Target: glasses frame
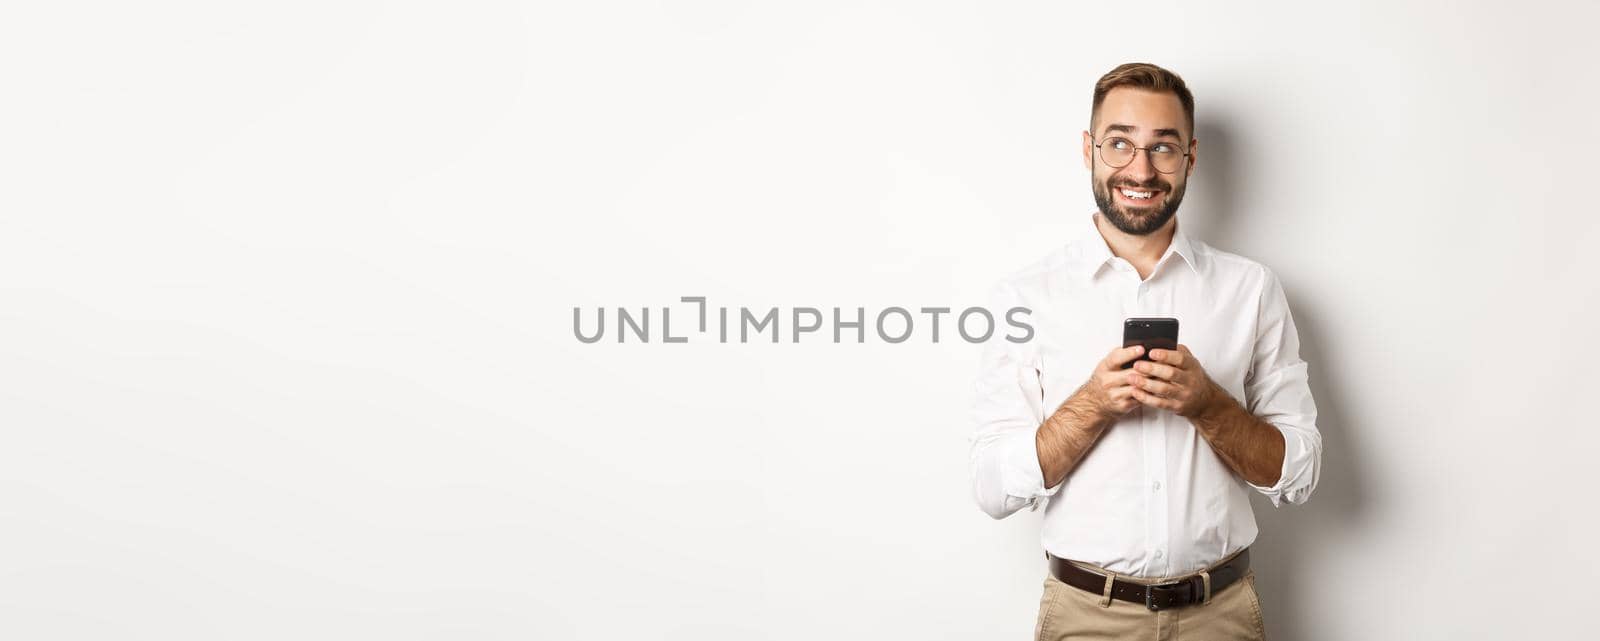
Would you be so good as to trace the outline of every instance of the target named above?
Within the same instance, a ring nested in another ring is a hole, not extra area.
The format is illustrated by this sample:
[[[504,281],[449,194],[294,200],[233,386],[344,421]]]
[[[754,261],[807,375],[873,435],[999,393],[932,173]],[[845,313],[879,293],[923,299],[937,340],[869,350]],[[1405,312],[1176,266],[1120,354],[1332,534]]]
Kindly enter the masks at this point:
[[[1115,165],[1105,158],[1102,146],[1111,139],[1128,139],[1121,136],[1109,136],[1105,139],[1098,140],[1092,135],[1090,140],[1095,141],[1092,146],[1096,149],[1101,161],[1106,163],[1108,167],[1119,169],[1124,168],[1134,163],[1138,156],[1138,151],[1144,151],[1147,159],[1151,158],[1148,146],[1144,147],[1133,147],[1133,152],[1128,162],[1122,165]],[[1170,171],[1162,171],[1152,159],[1151,166],[1159,173],[1172,175],[1177,173],[1177,169]],[[1186,149],[1180,156],[1186,160],[1191,156],[1191,152]],[[1179,166],[1180,170],[1188,162],[1182,162]],[[1177,144],[1175,143],[1155,143],[1159,144]]]

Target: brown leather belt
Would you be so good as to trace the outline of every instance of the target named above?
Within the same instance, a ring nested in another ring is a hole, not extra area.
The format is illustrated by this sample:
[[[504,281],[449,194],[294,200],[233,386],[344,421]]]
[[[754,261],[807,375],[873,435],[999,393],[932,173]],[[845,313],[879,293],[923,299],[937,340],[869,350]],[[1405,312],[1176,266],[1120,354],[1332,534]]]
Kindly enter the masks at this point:
[[[1152,611],[1186,606],[1198,603],[1206,597],[1205,579],[1200,573],[1164,583],[1149,585],[1116,579],[1112,583],[1111,598],[1143,604]],[[1098,595],[1104,595],[1106,576],[1080,567],[1046,552],[1051,573],[1058,580],[1068,585]],[[1246,548],[1224,563],[1210,570],[1210,594],[1214,596],[1245,575],[1249,567],[1249,549]]]

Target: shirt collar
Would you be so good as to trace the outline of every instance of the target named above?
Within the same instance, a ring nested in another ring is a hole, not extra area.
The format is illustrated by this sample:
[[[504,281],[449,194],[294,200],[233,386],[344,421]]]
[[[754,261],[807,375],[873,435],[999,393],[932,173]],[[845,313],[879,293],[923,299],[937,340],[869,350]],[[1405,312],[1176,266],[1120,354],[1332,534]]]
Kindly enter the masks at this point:
[[[1088,234],[1078,241],[1080,262],[1077,270],[1086,281],[1091,280],[1098,274],[1099,270],[1115,258],[1101,233],[1094,223],[1094,217],[1100,214],[1095,212],[1086,218],[1089,229]],[[1199,260],[1194,245],[1184,230],[1180,220],[1174,223],[1174,233],[1171,243],[1157,264],[1158,269],[1168,261],[1173,254],[1177,254],[1196,275],[1200,274]]]

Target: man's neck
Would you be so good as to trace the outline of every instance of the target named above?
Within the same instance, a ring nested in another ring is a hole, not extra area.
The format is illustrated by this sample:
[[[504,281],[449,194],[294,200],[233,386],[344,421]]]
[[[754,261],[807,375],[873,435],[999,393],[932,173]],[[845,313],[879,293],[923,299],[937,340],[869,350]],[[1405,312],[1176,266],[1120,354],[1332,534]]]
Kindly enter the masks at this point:
[[[1147,235],[1134,235],[1123,232],[1104,219],[1104,214],[1097,212],[1094,216],[1094,223],[1113,255],[1124,259],[1133,265],[1142,280],[1147,279],[1172,242],[1177,220],[1175,216],[1167,221],[1161,228]]]

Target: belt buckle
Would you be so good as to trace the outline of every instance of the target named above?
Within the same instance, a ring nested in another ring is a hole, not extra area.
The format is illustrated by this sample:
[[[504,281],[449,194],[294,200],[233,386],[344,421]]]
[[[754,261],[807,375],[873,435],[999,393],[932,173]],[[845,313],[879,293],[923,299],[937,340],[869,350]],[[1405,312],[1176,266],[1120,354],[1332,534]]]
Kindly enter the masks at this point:
[[[1187,583],[1181,580],[1178,580],[1167,583],[1146,585],[1144,590],[1145,594],[1145,604],[1147,608],[1152,611],[1158,611],[1163,609],[1154,602],[1154,598],[1155,590],[1171,588]]]

